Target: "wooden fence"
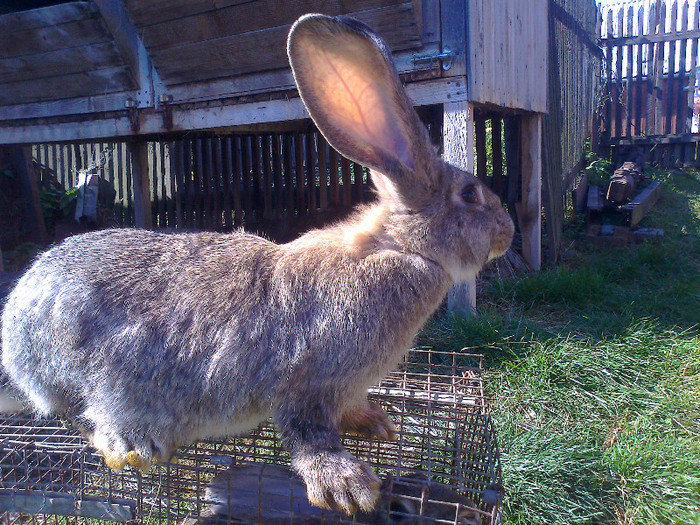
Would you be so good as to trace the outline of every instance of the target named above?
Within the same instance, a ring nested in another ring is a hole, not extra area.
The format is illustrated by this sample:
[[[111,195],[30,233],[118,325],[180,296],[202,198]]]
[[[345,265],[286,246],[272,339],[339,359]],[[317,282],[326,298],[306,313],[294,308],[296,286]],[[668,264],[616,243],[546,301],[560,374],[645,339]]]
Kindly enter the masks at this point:
[[[700,1],[659,0],[654,2],[639,2],[603,11],[602,43],[604,50],[605,105],[602,118],[603,142],[614,147],[616,153],[628,146],[641,146],[646,160],[661,162],[667,164],[698,163],[697,144],[700,140],[697,125],[697,113],[694,108],[697,94],[698,46],[700,35]],[[634,148],[636,157],[640,155],[638,148]]]
[[[252,231],[263,231],[274,238],[283,240],[313,226],[343,215],[355,204],[371,198],[367,169],[339,155],[314,128],[303,132],[274,133],[210,136],[164,141],[148,142],[148,176],[153,227],[175,230],[200,230],[229,231],[240,226]],[[112,185],[116,191],[115,216],[119,225],[134,225],[134,188],[130,148],[123,142],[78,144],[45,144],[33,146],[33,158],[43,168],[41,177],[53,177],[66,190],[76,185],[78,171],[90,165],[100,164],[99,174]]]
[[[583,165],[585,141],[592,135],[600,89],[600,69],[602,54],[597,41],[598,8],[593,0],[551,0],[549,12],[549,49],[548,90],[549,112],[543,119],[542,162],[542,200],[545,212],[545,257],[553,263],[558,259],[563,225],[565,196],[572,186]]]

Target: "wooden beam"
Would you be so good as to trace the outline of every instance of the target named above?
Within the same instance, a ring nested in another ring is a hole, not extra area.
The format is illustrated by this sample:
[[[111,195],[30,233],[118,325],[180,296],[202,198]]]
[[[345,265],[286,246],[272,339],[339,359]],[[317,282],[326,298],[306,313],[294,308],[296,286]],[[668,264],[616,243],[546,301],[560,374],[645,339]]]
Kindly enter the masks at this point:
[[[250,124],[259,124],[304,119],[309,117],[299,97],[267,101],[222,105],[220,101],[205,107],[192,107],[185,105],[173,105],[169,107],[172,123],[170,127],[165,126],[163,112],[148,109],[137,112],[138,124],[135,131],[132,120],[126,110],[87,118],[81,121],[44,121],[32,122],[22,126],[16,124],[0,126],[0,144],[12,144],[74,141],[132,136],[136,133],[142,135],[170,132],[211,129]],[[418,106],[462,101],[466,101],[466,80],[462,78],[437,79],[407,84],[406,90],[414,105]]]
[[[131,156],[131,166],[134,212],[134,226],[138,228],[151,229],[153,225],[152,218],[148,163],[148,143],[145,141],[131,141],[126,144]]]
[[[462,169],[473,173],[474,167],[474,115],[472,105],[465,101],[445,103],[443,107],[444,116],[443,133],[443,156],[444,160]],[[476,309],[476,285],[475,276],[469,282],[453,286],[448,295],[448,307],[451,311],[472,314]]]
[[[93,0],[97,7],[123,59],[128,66],[134,80],[139,89],[137,93],[137,102],[140,107],[155,106],[159,105],[159,96],[165,93],[165,88],[152,64],[147,51],[139,35],[130,20],[121,2],[112,0]]]
[[[532,270],[538,271],[541,267],[541,189],[542,167],[541,149],[542,139],[542,116],[538,114],[522,117],[521,124],[520,146],[521,160],[521,201],[515,204],[522,238],[522,245],[523,257]]]

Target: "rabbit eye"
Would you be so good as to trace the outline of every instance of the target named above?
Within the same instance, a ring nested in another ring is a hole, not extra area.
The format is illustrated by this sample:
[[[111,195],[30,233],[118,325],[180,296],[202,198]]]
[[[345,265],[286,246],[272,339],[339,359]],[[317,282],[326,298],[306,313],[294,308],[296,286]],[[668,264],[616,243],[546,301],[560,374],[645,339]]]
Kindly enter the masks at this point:
[[[478,197],[476,189],[472,186],[468,186],[462,191],[461,196],[465,203],[474,204],[478,202]]]

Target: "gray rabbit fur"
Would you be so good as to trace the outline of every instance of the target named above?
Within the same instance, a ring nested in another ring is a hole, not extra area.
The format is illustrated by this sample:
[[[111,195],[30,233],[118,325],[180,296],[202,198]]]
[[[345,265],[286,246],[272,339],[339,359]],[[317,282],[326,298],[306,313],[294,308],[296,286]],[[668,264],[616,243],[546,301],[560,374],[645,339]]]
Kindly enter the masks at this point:
[[[176,448],[201,438],[230,436],[248,430],[272,415],[292,456],[292,466],[305,482],[310,503],[351,513],[359,508],[368,512],[378,499],[380,482],[371,468],[342,449],[338,429],[389,439],[395,430],[383,411],[366,400],[366,389],[395,367],[408,350],[416,333],[440,304],[452,284],[475,274],[487,260],[506,252],[514,227],[498,198],[470,174],[444,163],[436,154],[401,85],[386,44],[364,24],[348,18],[306,14],[290,30],[288,52],[301,97],[322,133],[344,155],[371,168],[379,199],[343,223],[310,232],[283,246],[246,233],[163,234],[133,229],[108,230],[72,237],[40,256],[9,295],[2,317],[2,364],[8,376],[41,415],[60,414],[73,421],[115,470],[128,464],[146,470],[152,462],[167,461]]]

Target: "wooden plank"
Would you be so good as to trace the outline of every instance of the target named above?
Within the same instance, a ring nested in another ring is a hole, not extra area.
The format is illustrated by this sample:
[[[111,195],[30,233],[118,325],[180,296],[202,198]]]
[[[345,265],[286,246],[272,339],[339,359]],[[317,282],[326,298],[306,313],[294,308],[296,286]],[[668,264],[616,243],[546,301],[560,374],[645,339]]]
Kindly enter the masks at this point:
[[[220,232],[222,224],[222,215],[220,202],[221,186],[221,176],[220,167],[216,164],[215,145],[216,137],[210,137],[206,142],[205,168],[208,176],[209,184],[210,205],[207,207],[210,215],[210,228]]]
[[[524,259],[532,270],[537,271],[541,268],[541,190],[542,116],[523,116],[521,122],[521,201],[516,207],[522,240],[522,250]]]
[[[686,57],[689,41],[686,39],[680,41],[679,59],[678,66],[678,77],[676,91],[676,119],[672,131],[677,134],[691,131],[691,129],[686,129],[687,99],[686,89],[688,89],[688,85],[686,75]],[[688,1],[684,0],[681,8],[680,29],[681,32],[686,31],[688,26],[689,6]]]
[[[619,46],[615,48],[615,82],[616,92],[613,101],[613,109],[615,116],[614,129],[613,136],[623,136],[622,120],[624,109],[622,102],[622,90],[623,46]],[[616,35],[623,36],[624,13],[624,9],[620,9],[617,14]]]
[[[468,102],[451,102],[443,105],[443,157],[445,161],[473,174],[474,168],[474,118],[473,107]],[[448,308],[453,311],[463,313],[468,315],[476,309],[476,283],[474,278],[467,283],[453,286],[448,295]]]
[[[653,29],[655,22],[651,21],[652,32],[648,34],[629,37],[624,36],[620,37],[605,38],[601,39],[601,46],[606,48],[626,45],[645,44],[652,44],[662,42],[677,41],[683,39],[700,38],[700,29],[696,28],[690,30],[677,32],[671,35],[663,31],[654,33]],[[654,19],[651,10],[649,19]]]
[[[32,160],[31,147],[9,146],[0,146],[0,165],[10,168],[17,178],[16,183],[19,187],[25,205],[21,207],[22,219],[29,234],[27,240],[42,245],[48,243],[48,238],[40,200],[39,175]]]
[[[45,78],[40,81],[32,80],[8,83],[0,85],[0,105],[13,104],[43,100],[52,100],[86,96],[96,92],[103,93],[123,91],[133,88],[133,82],[126,66],[103,68],[85,72],[56,76]]]
[[[339,169],[339,155],[336,150],[329,145],[329,184],[330,190],[329,194],[331,206],[337,209],[341,204],[340,192],[339,175],[338,171]]]
[[[223,226],[226,231],[230,231],[233,227],[232,194],[232,174],[231,141],[230,136],[220,137],[218,144],[218,153],[219,163],[222,173],[223,201]]]
[[[548,14],[549,0],[528,1],[527,9],[523,9],[521,1],[504,1],[496,4],[490,0],[467,0],[468,19],[466,32],[461,21],[460,2],[450,2],[451,9],[445,9],[445,1],[441,3],[443,36],[454,25],[457,32],[466,33],[468,40],[465,51],[469,53],[467,77],[470,89],[470,101],[538,112],[547,112],[546,83],[540,80],[546,76],[547,66]],[[452,49],[462,49],[466,47],[459,44]],[[500,27],[498,32],[491,31],[495,27]]]
[[[657,44],[648,44],[646,86],[646,116],[645,120],[646,124],[644,135],[653,135],[655,112],[655,76],[657,67],[655,55]],[[652,3],[649,7],[647,33],[651,34],[655,33],[657,29],[656,8],[656,4]]]
[[[208,226],[209,213],[208,200],[209,200],[207,179],[204,168],[205,143],[203,139],[199,138],[194,141],[193,154],[194,193],[196,218],[195,226],[200,230],[205,230]]]
[[[247,226],[254,224],[253,200],[254,186],[252,180],[251,151],[251,137],[247,135],[240,136],[241,165],[242,183],[241,188],[244,210],[244,225]]]
[[[252,189],[253,206],[254,210],[255,220],[258,224],[261,220],[264,212],[264,200],[262,196],[262,180],[260,162],[260,137],[254,134],[251,138],[251,155]]]
[[[630,135],[639,135],[643,134],[645,129],[646,109],[645,105],[646,101],[646,94],[643,88],[645,82],[643,70],[644,44],[636,44],[636,60],[635,91],[634,125]],[[640,6],[637,13],[637,24],[639,33],[643,34],[644,18],[644,6]]]
[[[363,167],[360,163],[352,162],[353,182],[353,203],[358,203],[363,202],[364,198],[364,192]]]
[[[661,184],[657,181],[653,181],[626,205],[621,207],[622,210],[630,214],[630,226],[636,226],[648,212],[650,208],[654,205],[660,196],[661,190]]]
[[[279,133],[272,134],[272,159],[274,179],[274,200],[275,218],[281,218],[284,214],[284,188],[282,162],[282,139]]]
[[[232,180],[234,215],[234,227],[241,227],[243,224],[243,213],[241,179],[242,181],[242,172],[239,137],[233,135],[229,143],[231,147],[230,155],[232,166],[232,170],[231,174]]]
[[[647,136],[632,137],[613,140],[611,144],[624,146],[635,145],[646,145],[655,144],[659,145],[666,144],[674,144],[683,143],[700,142],[700,133],[686,133],[675,135],[671,134],[667,135]]]
[[[671,133],[676,121],[675,102],[677,100],[676,91],[677,58],[676,49],[676,41],[672,39],[669,43],[669,50],[667,60],[667,66],[668,70],[666,84],[666,89],[664,90],[663,119],[664,123],[663,128],[663,134]],[[672,0],[670,11],[669,30],[669,36],[676,32],[678,19],[677,6],[676,0]]]
[[[311,131],[307,131],[304,136],[305,152],[305,166],[308,206],[308,211],[310,215],[315,215],[317,211],[316,178],[316,171],[315,146],[314,133]]]
[[[613,114],[614,101],[612,85],[613,81],[612,57],[614,52],[612,47],[607,47],[605,50],[604,73],[604,82],[605,94],[607,102],[605,105],[605,123],[603,139],[603,143],[608,143],[613,135]],[[607,36],[613,35],[613,19],[612,10],[608,10],[606,17],[606,28]]]
[[[182,205],[183,179],[183,149],[181,140],[176,140],[169,143],[170,156],[171,190],[173,208],[171,212],[173,217],[170,227],[181,229],[184,227],[184,217]]]
[[[688,77],[686,115],[686,119],[684,132],[688,133],[692,131],[692,124],[694,109],[694,99],[697,82],[698,64],[698,38],[693,38],[692,41],[690,58],[691,62]],[[700,33],[700,3],[695,3],[693,9],[693,21],[694,29]]]
[[[149,188],[148,157],[148,144],[144,141],[131,141],[127,143],[127,148],[130,153],[131,161],[131,174],[133,186],[133,198],[134,226],[138,228],[148,229],[152,229],[153,223],[151,208],[151,198]]]
[[[124,5],[135,25],[142,26],[160,23],[165,21],[179,19],[184,17],[218,9],[223,9],[229,6],[239,4],[251,2],[248,0],[124,0]]]
[[[342,205],[346,207],[351,206],[352,202],[352,192],[351,169],[350,162],[345,156],[340,156],[341,173],[342,189]]]
[[[79,1],[29,10],[21,11],[0,15],[0,35],[4,35],[12,33],[26,32],[43,28],[79,21],[97,16],[97,11],[94,5],[89,2]]]
[[[316,136],[318,153],[319,183],[319,209],[324,212],[328,207],[328,166],[327,157],[328,145],[324,137],[320,132],[316,132]]]
[[[286,39],[291,25],[287,25],[203,41],[149,50],[153,62],[161,78],[166,85],[178,84],[231,76],[254,72],[287,68]],[[417,32],[412,3],[408,2],[397,6],[354,13],[358,19],[366,23],[386,39],[393,51],[420,47],[420,36]]]
[[[95,44],[24,56],[7,58],[0,58],[0,83],[16,82],[47,78],[69,74],[87,72],[95,69],[107,67],[123,66],[124,63],[113,42],[105,42]]]
[[[392,5],[406,4],[406,0],[355,0],[351,2],[336,0],[306,0],[302,2],[287,2],[281,3],[277,0],[256,0],[258,1],[240,3],[156,23],[151,19],[138,19],[136,25],[142,34],[143,41],[150,50],[203,41],[258,31],[281,26],[288,26],[303,14],[317,12],[332,16],[351,13],[356,17],[359,11],[390,7]]]
[[[665,42],[657,42],[654,58],[654,66],[655,94],[654,99],[655,103],[654,108],[654,134],[663,134],[664,126],[663,117],[664,119],[664,107],[663,103],[665,98],[665,92],[663,80],[665,49]],[[659,19],[657,29],[657,33],[665,33],[666,5],[663,3],[660,4]]]
[[[264,209],[263,214],[263,218],[268,220],[274,217],[273,201],[272,197],[273,183],[271,168],[271,160],[272,154],[271,143],[272,137],[269,135],[262,135],[262,176],[263,198]]]
[[[186,140],[184,143],[184,162],[185,172],[184,176],[185,180],[185,190],[184,194],[185,210],[185,228],[191,230],[195,228],[195,215],[194,211],[196,190],[194,184],[192,155],[193,155],[193,140]]]
[[[631,44],[626,47],[626,96],[627,94],[626,103],[625,136],[630,136],[632,133],[632,124],[634,115],[633,80],[634,48]],[[626,32],[626,36],[631,36],[633,32],[634,16],[634,9],[632,5],[627,9]]]
[[[304,160],[304,143],[303,136],[300,132],[293,135],[294,143],[294,166],[296,178],[295,181],[295,202],[298,216],[306,215],[305,183]]]
[[[113,40],[103,23],[99,18],[94,17],[77,21],[25,31],[6,33],[0,33],[0,56],[6,58],[37,54],[55,50],[107,42]]]
[[[285,133],[283,136],[283,154],[284,164],[285,186],[285,214],[287,218],[291,218],[295,217],[294,202],[294,178],[293,155],[293,142],[291,133]]]

